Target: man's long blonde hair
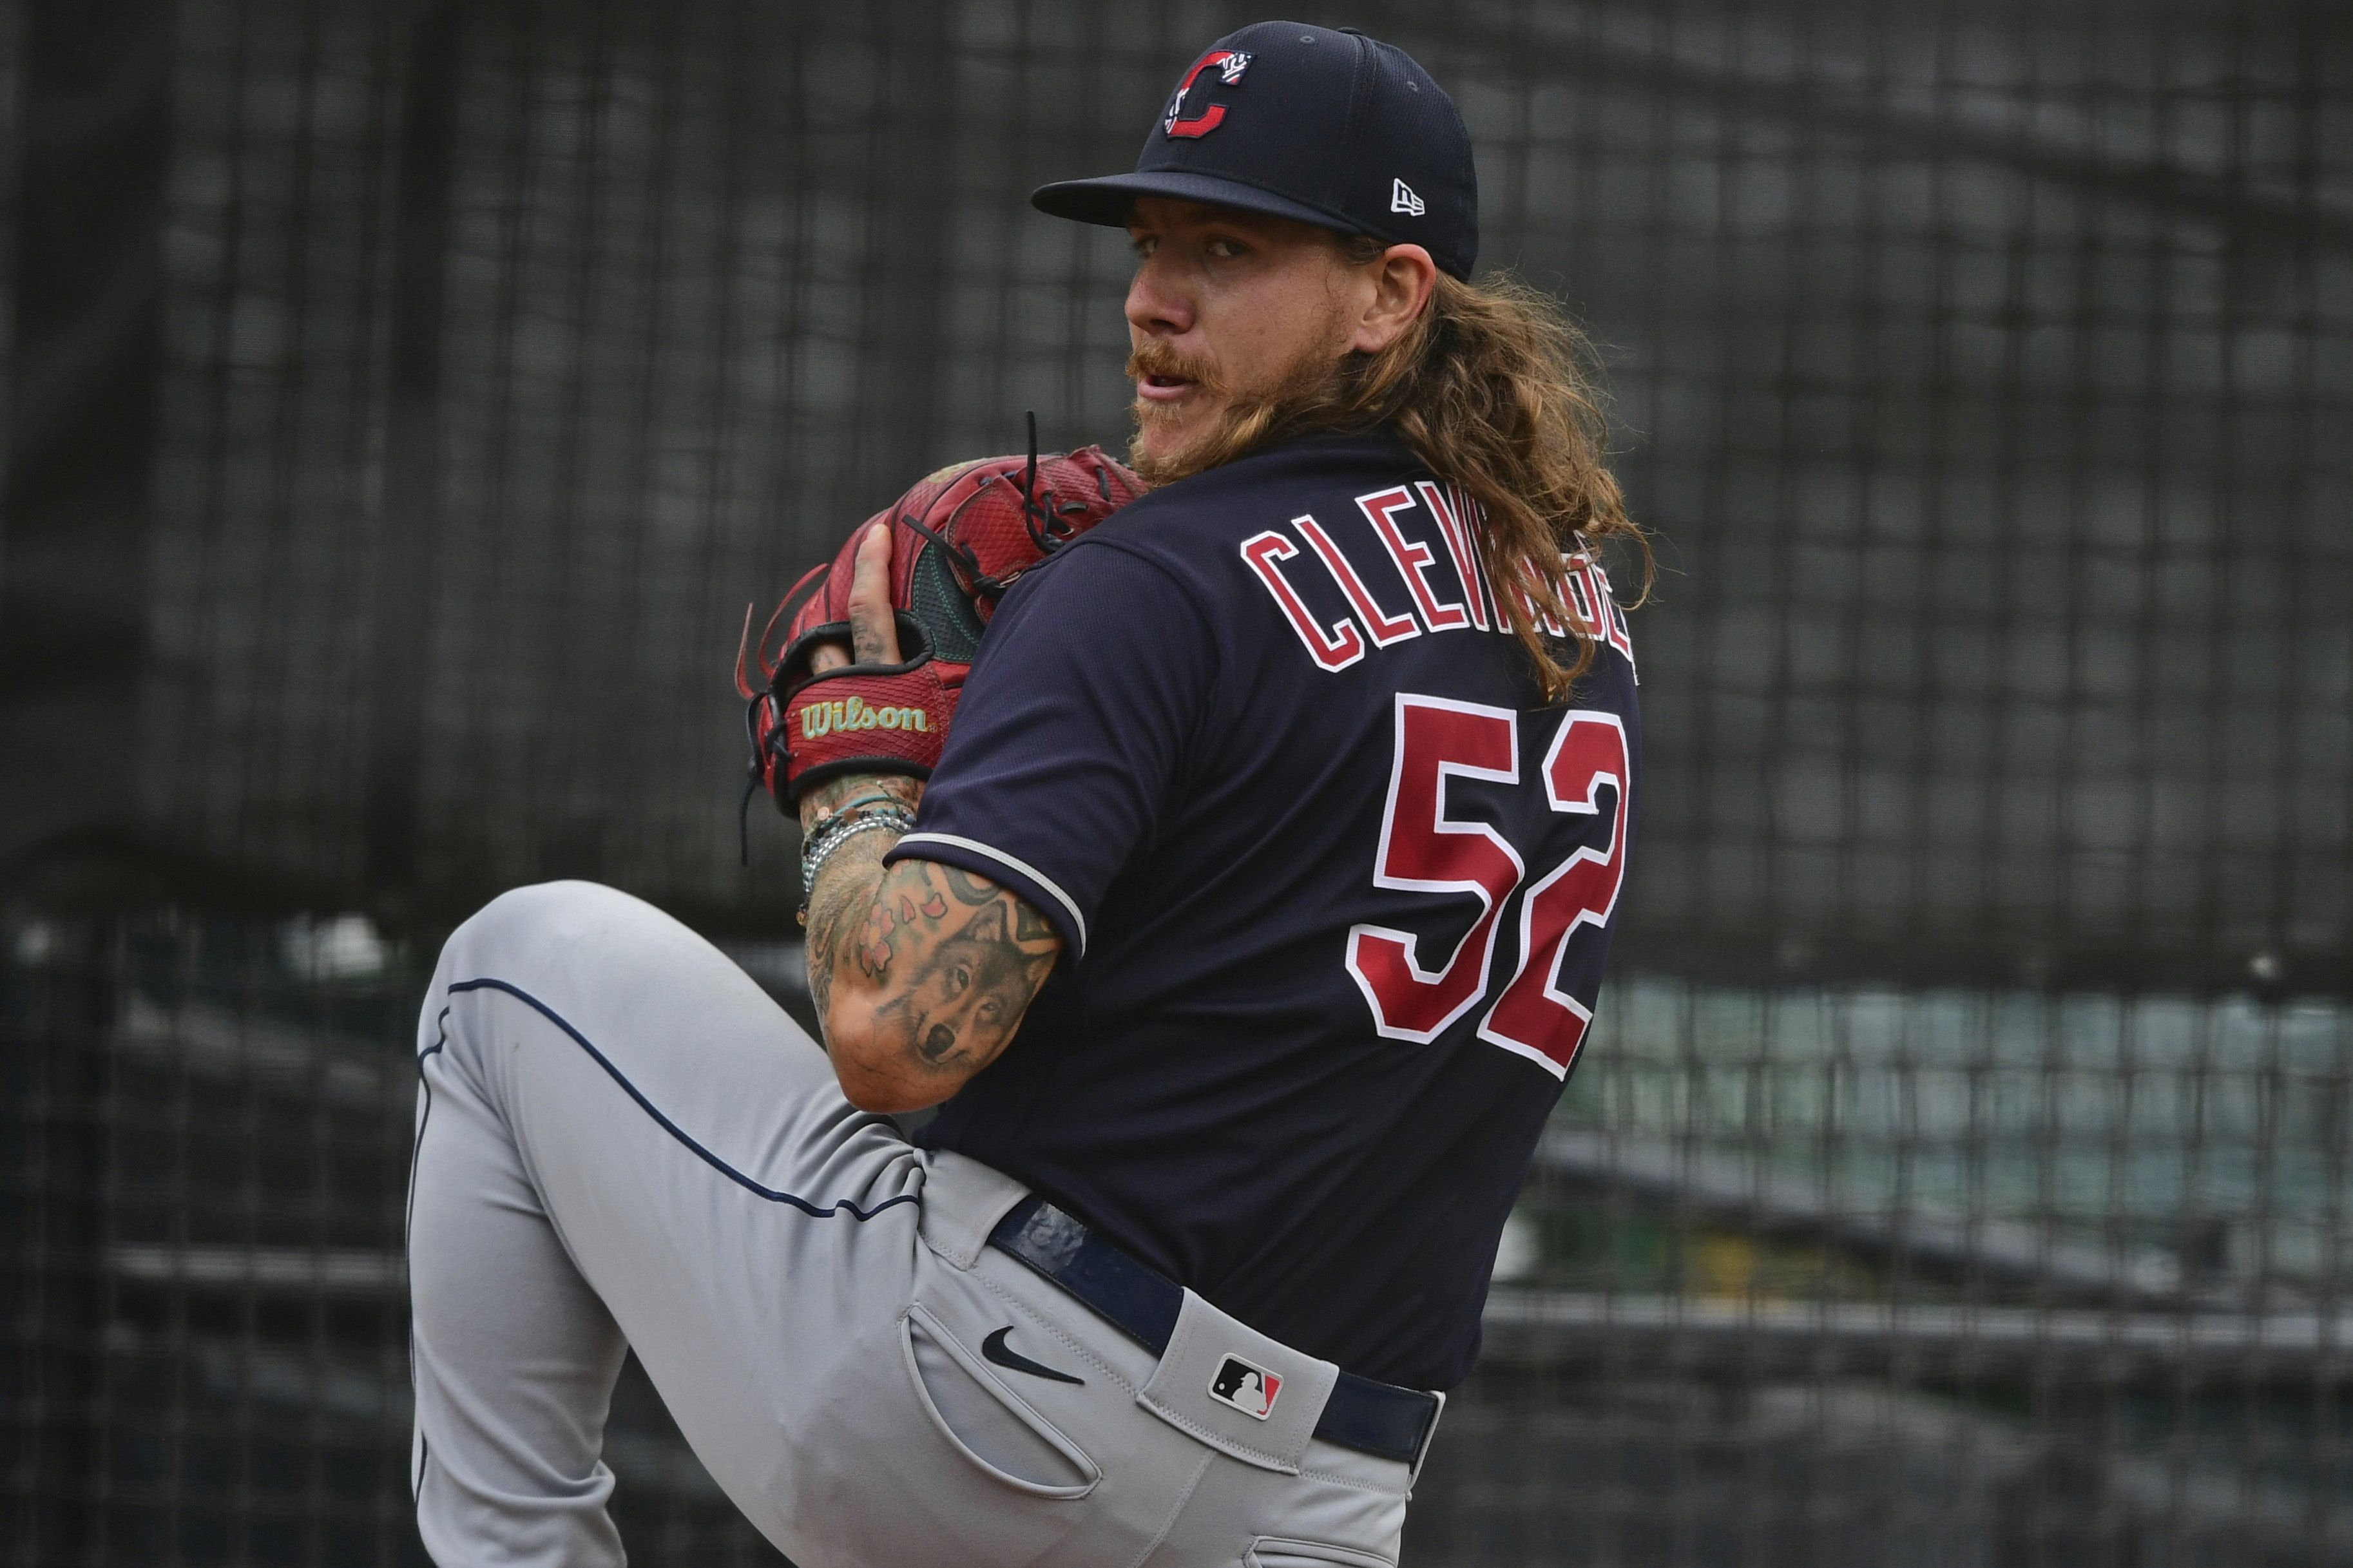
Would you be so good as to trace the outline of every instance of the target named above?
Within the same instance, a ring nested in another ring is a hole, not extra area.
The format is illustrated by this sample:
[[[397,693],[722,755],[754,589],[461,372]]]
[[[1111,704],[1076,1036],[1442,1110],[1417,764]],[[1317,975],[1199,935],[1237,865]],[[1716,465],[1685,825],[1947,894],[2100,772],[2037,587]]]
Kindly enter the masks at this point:
[[[1390,424],[1430,469],[1459,487],[1474,502],[1480,552],[1497,610],[1523,647],[1547,702],[1565,700],[1609,627],[1584,625],[1564,589],[1563,554],[1622,540],[1640,562],[1642,600],[1650,590],[1653,564],[1647,535],[1626,513],[1620,487],[1606,468],[1606,430],[1590,345],[1551,298],[1507,276],[1468,284],[1440,272],[1429,305],[1411,328],[1381,352],[1348,355],[1336,376],[1318,375],[1311,386],[1293,385],[1245,410],[1187,468],[1207,468],[1288,437]],[[1384,242],[1356,236],[1339,241],[1348,261],[1367,265],[1386,252]],[[1573,631],[1571,653],[1544,628],[1546,620]]]

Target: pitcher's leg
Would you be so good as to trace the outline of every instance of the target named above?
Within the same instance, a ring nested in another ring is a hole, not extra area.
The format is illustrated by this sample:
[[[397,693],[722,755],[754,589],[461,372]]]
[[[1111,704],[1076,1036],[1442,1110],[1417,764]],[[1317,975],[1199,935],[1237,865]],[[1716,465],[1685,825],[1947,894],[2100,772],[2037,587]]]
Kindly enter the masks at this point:
[[[896,1312],[912,1277],[920,1168],[890,1124],[848,1105],[821,1051],[725,956],[650,906],[609,889],[575,882],[522,889],[497,900],[450,938],[427,1009],[426,1112],[411,1238],[425,1475],[419,1515],[436,1518],[438,1480],[451,1500],[492,1495],[517,1538],[553,1532],[596,1478],[578,1457],[595,1450],[612,1372],[594,1372],[593,1335],[577,1315],[547,1310],[556,1256],[633,1345],[697,1454],[738,1505],[774,1539],[823,1528],[821,1507],[795,1496],[792,1453],[831,1355]],[[472,1254],[502,1234],[486,1209],[539,1237],[487,1260]],[[477,1108],[438,1134],[447,1099]],[[601,1562],[583,1544],[546,1560]],[[480,1560],[472,1537],[445,1560]],[[511,1434],[510,1455],[487,1435]]]
[[[426,1550],[439,1563],[619,1565],[625,1553],[605,1510],[614,1479],[601,1460],[605,1417],[627,1344],[610,1315],[565,1255],[497,1114],[460,1075],[445,1070],[438,1002],[426,1009],[424,1072],[410,1203],[411,1351],[417,1426],[411,1479]]]

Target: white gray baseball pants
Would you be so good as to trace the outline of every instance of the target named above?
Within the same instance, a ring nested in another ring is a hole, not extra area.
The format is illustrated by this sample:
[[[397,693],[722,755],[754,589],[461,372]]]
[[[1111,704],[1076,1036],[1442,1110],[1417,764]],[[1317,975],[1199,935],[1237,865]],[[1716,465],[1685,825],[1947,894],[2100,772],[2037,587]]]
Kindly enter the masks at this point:
[[[600,1459],[604,1424],[626,1346],[634,1348],[694,1451],[739,1509],[801,1568],[1008,1564],[1373,1566],[1396,1562],[1409,1469],[1312,1436],[1331,1367],[1261,1337],[1187,1293],[1186,1314],[1199,1326],[1158,1358],[985,1238],[1025,1190],[976,1161],[913,1148],[889,1121],[849,1106],[821,1051],[734,963],[670,917],[613,889],[565,881],[504,894],[459,929],[444,948],[420,1021],[421,1086],[408,1234],[417,1418],[413,1480],[422,1539],[436,1563],[607,1568],[625,1559],[605,1506],[616,1479]],[[1219,1346],[1250,1345],[1302,1398],[1264,1422],[1185,1391],[1208,1387]]]

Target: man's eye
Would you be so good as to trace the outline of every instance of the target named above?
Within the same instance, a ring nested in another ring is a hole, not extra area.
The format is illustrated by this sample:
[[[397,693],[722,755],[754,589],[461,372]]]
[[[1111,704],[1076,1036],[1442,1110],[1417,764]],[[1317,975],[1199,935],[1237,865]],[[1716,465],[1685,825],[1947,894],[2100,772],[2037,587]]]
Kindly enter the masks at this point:
[[[1138,257],[1148,257],[1156,247],[1157,241],[1155,237],[1144,236],[1131,236],[1131,246]]]
[[[1247,254],[1247,247],[1239,241],[1224,237],[1215,237],[1208,241],[1205,247],[1212,256],[1221,259],[1233,259]]]

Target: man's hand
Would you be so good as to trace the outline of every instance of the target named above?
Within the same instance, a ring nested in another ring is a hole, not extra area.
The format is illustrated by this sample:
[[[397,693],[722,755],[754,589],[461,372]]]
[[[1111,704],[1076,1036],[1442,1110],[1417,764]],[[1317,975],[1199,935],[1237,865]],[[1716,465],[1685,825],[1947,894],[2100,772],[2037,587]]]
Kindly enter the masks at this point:
[[[809,667],[814,674],[856,663],[898,663],[901,657],[897,628],[887,594],[892,545],[888,524],[876,523],[868,528],[859,545],[848,607],[853,647],[846,651],[837,644],[822,645],[812,655]],[[888,793],[913,807],[920,801],[923,784],[913,777],[896,774],[862,774],[841,777],[807,791],[798,805],[803,833],[837,811],[841,804],[866,794]]]
[[[887,522],[870,525],[857,550],[853,577],[848,603],[853,648],[848,652],[832,644],[816,650],[811,661],[812,671],[820,672],[853,662],[894,664],[900,661],[899,640],[887,594],[892,543]]]
[[[885,868],[881,860],[896,836],[884,829],[851,837],[825,862],[811,896],[807,928],[808,977],[827,1047],[847,1098],[864,1110],[911,1110],[946,1100],[1004,1049],[1060,953],[1060,941],[1029,901],[981,877],[933,862],[912,858]],[[853,648],[821,647],[811,659],[816,671],[858,663],[897,663],[901,652],[888,594],[891,541],[888,525],[876,523],[860,542],[848,607]],[[799,805],[805,832],[860,796],[886,793],[913,805],[920,799],[923,784],[902,775],[862,774],[835,779],[807,792]]]

